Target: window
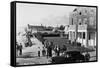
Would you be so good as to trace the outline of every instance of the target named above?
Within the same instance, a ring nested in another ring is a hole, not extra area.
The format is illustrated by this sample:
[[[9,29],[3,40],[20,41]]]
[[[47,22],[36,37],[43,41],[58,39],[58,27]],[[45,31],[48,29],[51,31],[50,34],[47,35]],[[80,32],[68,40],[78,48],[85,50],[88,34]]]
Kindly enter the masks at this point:
[[[79,15],[83,14],[81,13],[80,11]]]
[[[81,32],[78,32],[78,35],[80,39],[81,37]]]
[[[78,22],[79,25],[83,24],[82,23],[82,19],[79,19]]]
[[[87,18],[84,18],[83,21],[84,24],[87,24],[87,20],[88,22]]]
[[[89,21],[90,19],[89,24],[90,25],[94,25],[94,18],[92,17],[90,17]]]
[[[70,25],[73,25],[73,17],[72,20],[72,24]]]
[[[85,39],[85,32],[83,32],[83,39]]]
[[[89,32],[89,41],[91,38],[91,34]]]
[[[85,13],[87,13],[87,10],[85,10]]]
[[[81,25],[81,23],[78,24]]]

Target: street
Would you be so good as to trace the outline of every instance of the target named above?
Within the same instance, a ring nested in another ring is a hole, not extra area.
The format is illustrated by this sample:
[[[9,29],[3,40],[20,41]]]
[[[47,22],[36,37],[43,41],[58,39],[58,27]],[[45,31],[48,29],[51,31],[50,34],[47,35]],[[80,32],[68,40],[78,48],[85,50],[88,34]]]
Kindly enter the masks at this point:
[[[16,61],[17,59],[17,63],[18,65],[22,65],[35,64],[44,64],[51,63],[49,62],[50,58],[45,57],[47,56],[43,57],[42,54],[42,49],[44,45],[36,38],[32,38],[33,41],[31,41],[35,43],[35,45],[30,46],[32,47],[27,47],[22,50],[22,55],[18,56],[17,55]],[[90,53],[90,58],[91,56],[90,61],[92,61],[96,60],[96,51],[92,52],[88,52]],[[38,47],[40,47],[40,57],[38,57]]]
[[[48,60],[50,60],[45,57],[38,57],[38,47],[40,47],[40,56],[42,56],[42,52],[41,54],[43,45],[37,38],[33,38],[33,42],[35,42],[35,45],[31,46],[32,47],[27,47],[22,50],[22,55],[18,56],[17,55],[16,61],[17,59],[17,64],[20,65],[26,64],[24,65],[31,64],[44,64],[48,63]]]

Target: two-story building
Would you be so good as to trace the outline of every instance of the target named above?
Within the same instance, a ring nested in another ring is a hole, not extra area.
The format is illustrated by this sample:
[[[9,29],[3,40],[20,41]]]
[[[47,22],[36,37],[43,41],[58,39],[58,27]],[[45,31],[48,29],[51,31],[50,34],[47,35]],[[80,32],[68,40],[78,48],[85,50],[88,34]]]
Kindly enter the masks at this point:
[[[68,35],[70,41],[71,39],[72,43],[74,41],[80,42],[82,46],[86,46],[84,47],[91,46],[96,46],[97,41],[96,43],[97,37],[97,30],[96,15],[96,8],[94,8],[86,7],[88,8],[82,7],[81,8],[79,7],[75,9],[70,13],[69,20],[69,27],[68,25],[67,30],[69,37]]]

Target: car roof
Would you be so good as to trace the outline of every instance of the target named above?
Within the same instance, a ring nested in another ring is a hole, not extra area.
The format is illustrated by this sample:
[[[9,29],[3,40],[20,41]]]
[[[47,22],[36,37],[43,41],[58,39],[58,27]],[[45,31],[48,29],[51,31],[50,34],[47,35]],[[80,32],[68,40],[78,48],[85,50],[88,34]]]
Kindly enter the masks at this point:
[[[64,53],[76,53],[74,54],[79,53],[80,53],[80,51],[68,51]]]

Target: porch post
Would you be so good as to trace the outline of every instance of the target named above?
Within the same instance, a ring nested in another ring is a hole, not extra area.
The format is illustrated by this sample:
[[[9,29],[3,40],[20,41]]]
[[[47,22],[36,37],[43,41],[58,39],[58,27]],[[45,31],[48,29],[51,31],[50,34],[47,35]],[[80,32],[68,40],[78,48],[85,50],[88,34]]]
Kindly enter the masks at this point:
[[[78,32],[78,24],[76,24],[75,27],[76,27],[75,30],[75,42],[76,46],[77,46],[76,42],[77,44]]]
[[[86,47],[90,45],[88,45],[88,41],[89,37],[88,39],[89,32],[87,30],[85,33],[86,45]]]
[[[81,32],[82,44],[80,45],[83,45],[83,32]]]
[[[70,36],[70,32],[69,30],[69,35],[68,39],[71,40],[70,38],[71,34]]]
[[[94,42],[95,40],[94,46],[96,46],[97,45],[96,40],[97,39],[96,32],[95,33],[95,37]]]

